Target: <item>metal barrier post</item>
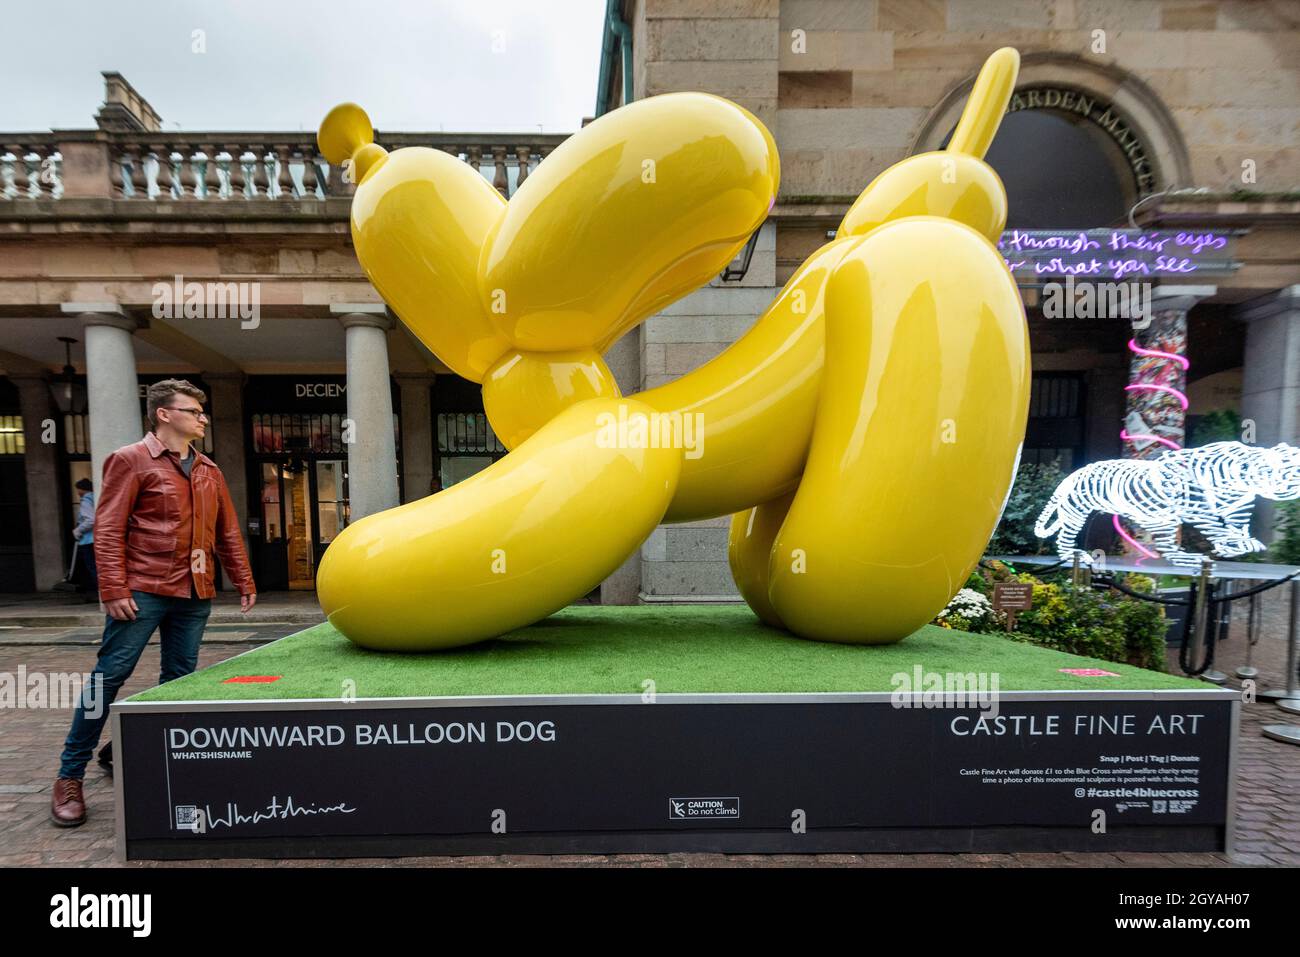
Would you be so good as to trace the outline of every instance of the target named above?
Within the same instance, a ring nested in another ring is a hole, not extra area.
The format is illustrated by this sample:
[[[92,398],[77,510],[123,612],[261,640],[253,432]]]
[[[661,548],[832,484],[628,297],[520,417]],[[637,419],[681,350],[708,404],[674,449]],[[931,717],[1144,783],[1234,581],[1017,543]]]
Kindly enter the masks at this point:
[[[1203,560],[1198,580],[1195,605],[1190,609],[1192,634],[1187,662],[1183,667],[1188,668],[1198,667],[1204,650],[1207,609],[1207,596],[1210,561]]]
[[[1249,600],[1246,634],[1247,647],[1245,663],[1235,669],[1235,673],[1238,678],[1244,680],[1257,678],[1260,670],[1252,664],[1255,647],[1259,639],[1261,621],[1260,594],[1252,594]],[[1255,583],[1251,581],[1252,588]]]
[[[1282,710],[1292,714],[1300,714],[1300,689],[1297,685],[1297,647],[1300,643],[1300,578],[1291,582],[1290,630],[1285,679],[1286,691],[1270,691],[1258,696],[1267,700],[1275,700]],[[1265,725],[1261,732],[1267,737],[1281,742],[1300,745],[1300,726],[1284,724]]]

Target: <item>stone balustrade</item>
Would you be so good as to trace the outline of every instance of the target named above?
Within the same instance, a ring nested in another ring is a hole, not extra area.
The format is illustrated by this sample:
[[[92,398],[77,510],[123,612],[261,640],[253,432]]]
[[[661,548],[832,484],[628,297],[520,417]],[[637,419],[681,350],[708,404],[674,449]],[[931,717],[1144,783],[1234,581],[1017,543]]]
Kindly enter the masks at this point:
[[[62,169],[63,156],[58,148],[57,137],[51,134],[14,134],[0,133],[0,200],[27,199],[60,199],[64,192]]]
[[[66,197],[160,202],[179,201],[212,201],[319,200],[350,195],[354,187],[318,153],[313,133],[217,133],[115,132],[88,130],[45,133],[0,133],[0,200],[59,200]],[[506,134],[380,133],[376,140],[388,150],[415,145],[442,150],[473,166],[507,198],[567,135],[539,134],[528,137]]]

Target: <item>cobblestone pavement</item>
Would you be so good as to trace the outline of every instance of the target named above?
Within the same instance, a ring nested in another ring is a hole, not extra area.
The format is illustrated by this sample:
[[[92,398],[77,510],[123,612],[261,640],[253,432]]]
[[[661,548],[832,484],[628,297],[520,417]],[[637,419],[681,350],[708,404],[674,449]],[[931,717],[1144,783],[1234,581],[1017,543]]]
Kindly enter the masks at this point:
[[[580,856],[573,855],[339,860],[134,863],[129,866],[345,866],[381,864],[395,866],[576,866],[698,867],[759,866],[1004,866],[1177,866],[1300,865],[1300,748],[1264,738],[1259,729],[1265,724],[1298,722],[1269,704],[1260,702],[1243,705],[1238,772],[1237,844],[1235,854],[1098,854],[1060,853],[917,855],[748,855],[692,854]],[[48,822],[50,791],[71,714],[57,709],[7,710],[0,719],[0,866],[119,866],[114,847],[114,797],[111,780],[92,761],[85,780],[89,819],[80,829],[57,829]],[[15,673],[21,664],[29,671],[84,672],[93,667],[93,648],[55,639],[46,645],[0,641],[0,672]],[[1259,688],[1278,685],[1285,669],[1285,604],[1281,589],[1270,594],[1263,638],[1255,650],[1252,662],[1261,669]],[[159,660],[156,639],[148,648],[122,696],[147,688],[157,679]],[[199,658],[201,668],[249,649],[257,634],[236,643],[206,643]],[[1216,666],[1230,674],[1245,657],[1244,641],[1236,628],[1232,639],[1220,646]]]

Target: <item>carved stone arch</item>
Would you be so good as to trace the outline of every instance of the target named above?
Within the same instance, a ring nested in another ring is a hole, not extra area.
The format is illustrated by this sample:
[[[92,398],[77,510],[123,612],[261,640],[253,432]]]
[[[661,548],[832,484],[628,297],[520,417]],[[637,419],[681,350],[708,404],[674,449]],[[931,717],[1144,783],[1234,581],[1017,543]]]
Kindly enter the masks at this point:
[[[1154,192],[1175,187],[1193,185],[1187,148],[1174,117],[1151,87],[1135,75],[1117,67],[1089,60],[1074,54],[1043,52],[1023,53],[1017,88],[1055,86],[1073,89],[1111,104],[1144,144],[1154,177]],[[913,144],[913,153],[937,150],[956,124],[975,79],[974,73],[951,90],[925,119]]]

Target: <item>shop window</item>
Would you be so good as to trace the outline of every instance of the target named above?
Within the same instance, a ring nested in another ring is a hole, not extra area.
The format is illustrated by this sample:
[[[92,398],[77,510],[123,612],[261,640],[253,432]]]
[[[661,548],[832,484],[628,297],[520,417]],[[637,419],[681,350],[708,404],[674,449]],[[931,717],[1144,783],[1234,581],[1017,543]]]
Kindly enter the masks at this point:
[[[347,454],[347,449],[343,434],[345,414],[339,413],[274,413],[253,415],[253,436],[254,450],[259,453],[302,452]]]
[[[0,415],[0,455],[23,455],[25,450],[22,417],[17,415]]]
[[[345,413],[267,413],[252,415],[253,446],[256,453],[283,453],[304,452],[345,455],[349,452],[345,433],[346,417]],[[395,439],[401,434],[398,416],[394,412],[393,419]]]
[[[345,462],[338,460],[323,460],[315,463],[316,479],[317,523],[319,540],[323,545],[331,542],[348,523],[349,516],[346,467]]]
[[[493,431],[484,412],[439,412],[436,421],[440,488],[447,488],[485,468],[504,455],[507,450]]]
[[[1081,373],[1038,373],[1033,376],[1029,406],[1029,414],[1022,463],[1045,464],[1056,462],[1063,471],[1071,471],[1081,462],[1085,429],[1084,381]]]
[[[89,420],[88,415],[84,414],[68,414],[64,416],[64,427],[63,431],[65,452],[71,455],[79,455],[90,456]]]

